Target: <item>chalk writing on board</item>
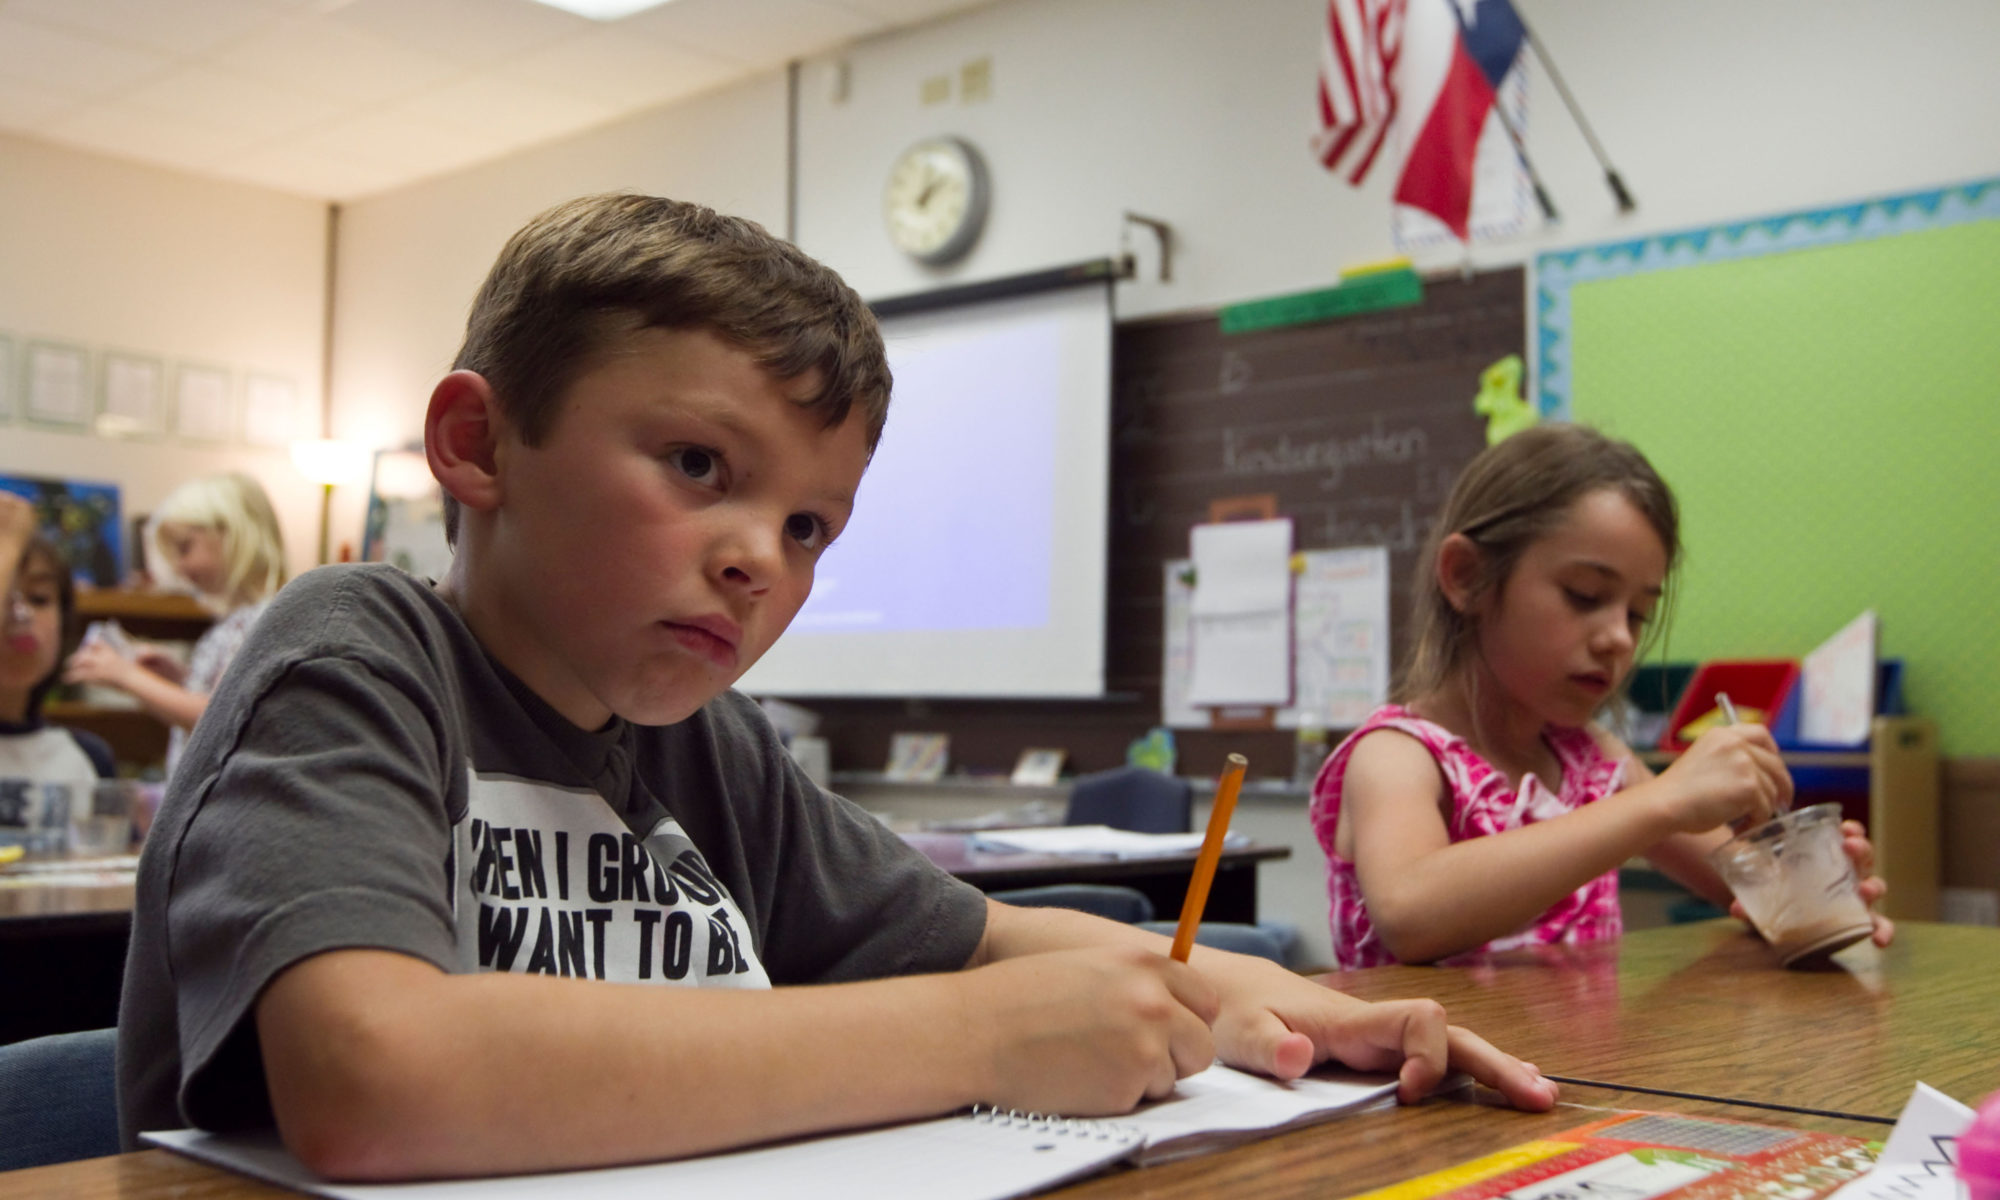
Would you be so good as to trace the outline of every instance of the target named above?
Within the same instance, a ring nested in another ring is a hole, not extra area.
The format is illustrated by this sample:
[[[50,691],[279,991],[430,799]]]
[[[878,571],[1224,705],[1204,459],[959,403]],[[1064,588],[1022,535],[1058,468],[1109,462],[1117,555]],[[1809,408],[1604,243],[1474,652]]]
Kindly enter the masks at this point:
[[[1232,428],[1223,430],[1222,467],[1227,475],[1243,477],[1283,476],[1318,473],[1323,476],[1320,486],[1330,491],[1339,487],[1350,467],[1380,463],[1398,465],[1421,461],[1430,450],[1427,431],[1413,424],[1389,431],[1378,417],[1367,432],[1349,436],[1337,436],[1314,440],[1295,439],[1290,432],[1280,432],[1273,440]]]
[[[1236,351],[1228,351],[1223,354],[1218,375],[1218,390],[1223,396],[1243,392],[1254,379],[1255,372],[1249,361]]]
[[[1397,502],[1394,514],[1385,519],[1379,516],[1347,515],[1338,508],[1330,508],[1321,527],[1318,541],[1335,546],[1374,545],[1386,547],[1391,553],[1407,553],[1420,549],[1427,532],[1427,519],[1419,517],[1410,501]]]

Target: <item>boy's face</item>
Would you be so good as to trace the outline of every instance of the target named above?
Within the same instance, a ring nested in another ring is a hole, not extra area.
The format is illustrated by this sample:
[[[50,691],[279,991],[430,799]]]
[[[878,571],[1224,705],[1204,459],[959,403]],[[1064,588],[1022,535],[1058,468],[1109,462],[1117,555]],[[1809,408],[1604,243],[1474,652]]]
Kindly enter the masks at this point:
[[[491,568],[469,584],[465,604],[487,649],[580,728],[598,728],[614,713],[642,725],[679,722],[735,681],[784,631],[810,593],[818,556],[847,521],[869,455],[864,422],[857,413],[832,429],[796,401],[813,393],[816,377],[777,382],[745,351],[706,330],[646,329],[627,334],[567,390],[553,428],[540,446],[528,447],[509,432],[501,438],[497,458],[500,495],[485,556]]]

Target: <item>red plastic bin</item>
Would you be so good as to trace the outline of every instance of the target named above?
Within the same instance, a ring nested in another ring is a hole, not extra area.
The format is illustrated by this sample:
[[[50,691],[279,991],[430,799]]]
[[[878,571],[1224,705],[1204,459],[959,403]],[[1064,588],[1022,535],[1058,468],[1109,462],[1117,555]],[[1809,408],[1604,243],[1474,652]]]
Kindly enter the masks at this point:
[[[1720,660],[1701,664],[1680,696],[1659,744],[1662,750],[1680,751],[1692,743],[1681,739],[1681,729],[1717,707],[1716,698],[1719,693],[1728,693],[1734,707],[1761,709],[1763,724],[1773,723],[1798,678],[1799,662],[1788,660]]]

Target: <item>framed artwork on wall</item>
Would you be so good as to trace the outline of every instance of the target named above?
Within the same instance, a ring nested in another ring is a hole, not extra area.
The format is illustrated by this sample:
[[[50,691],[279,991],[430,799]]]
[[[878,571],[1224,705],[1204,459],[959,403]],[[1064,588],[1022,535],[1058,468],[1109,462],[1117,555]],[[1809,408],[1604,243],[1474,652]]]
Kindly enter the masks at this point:
[[[41,425],[81,430],[89,425],[91,416],[90,371],[90,352],[76,346],[46,342],[34,342],[28,346],[22,412],[27,420]]]
[[[157,358],[118,352],[106,352],[99,388],[95,430],[102,436],[156,438],[165,434],[165,365]]]
[[[242,430],[243,441],[251,447],[286,450],[300,435],[298,388],[292,379],[272,375],[252,374],[247,378],[243,397]]]
[[[13,339],[5,335],[0,335],[0,422],[13,419],[16,376]]]
[[[216,444],[228,443],[232,433],[235,415],[231,388],[232,380],[230,372],[222,368],[196,364],[183,363],[177,366],[173,394],[173,431],[180,440]]]

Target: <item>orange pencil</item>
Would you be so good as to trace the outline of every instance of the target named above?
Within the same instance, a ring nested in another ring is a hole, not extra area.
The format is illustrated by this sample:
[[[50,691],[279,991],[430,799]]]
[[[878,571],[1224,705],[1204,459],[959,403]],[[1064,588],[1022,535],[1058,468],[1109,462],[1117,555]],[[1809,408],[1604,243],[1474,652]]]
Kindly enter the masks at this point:
[[[1247,761],[1242,754],[1232,753],[1227,758],[1210,815],[1203,844],[1198,856],[1188,888],[1170,954],[1175,960],[1185,963],[1189,957],[1231,821],[1240,786],[1247,768]]]

